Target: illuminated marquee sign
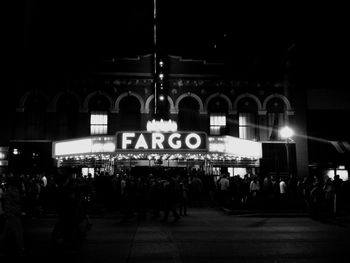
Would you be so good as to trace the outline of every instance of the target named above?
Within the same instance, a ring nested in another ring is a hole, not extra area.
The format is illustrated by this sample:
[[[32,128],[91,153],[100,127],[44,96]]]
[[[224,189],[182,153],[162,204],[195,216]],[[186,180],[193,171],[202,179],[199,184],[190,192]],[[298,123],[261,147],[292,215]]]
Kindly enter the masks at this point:
[[[109,135],[88,137],[59,141],[53,142],[53,157],[56,158],[72,156],[83,156],[129,152],[144,152],[147,154],[154,153],[170,153],[185,152],[189,153],[193,152],[235,156],[240,157],[258,159],[262,158],[262,144],[258,142],[236,138],[231,136],[211,136],[207,137],[206,133],[202,132],[167,132],[129,131],[119,132],[114,136]],[[0,161],[4,161],[5,154],[0,155]]]
[[[209,152],[214,153],[226,154],[235,156],[258,159],[262,158],[262,143],[258,142],[247,140],[242,139],[231,136],[221,136],[219,137],[209,137]]]
[[[7,166],[8,164],[8,152],[9,148],[7,147],[0,147],[0,166]]]
[[[186,151],[200,150],[205,151],[207,150],[207,137],[205,133],[197,132],[176,132],[170,133],[152,132],[122,132],[117,134],[117,150],[138,150],[145,151],[143,150],[158,151],[165,151],[169,150]]]
[[[53,143],[53,157],[61,156],[72,155],[84,154],[103,153],[108,152],[110,153],[115,151],[115,140],[114,136],[98,136],[94,137],[90,137],[70,140],[66,140]]]

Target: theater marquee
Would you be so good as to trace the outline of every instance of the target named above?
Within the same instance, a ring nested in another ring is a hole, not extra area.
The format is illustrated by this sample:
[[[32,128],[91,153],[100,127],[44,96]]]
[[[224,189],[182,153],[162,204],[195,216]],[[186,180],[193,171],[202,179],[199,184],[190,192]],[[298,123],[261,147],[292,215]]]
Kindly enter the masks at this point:
[[[53,142],[52,156],[55,158],[62,158],[77,157],[82,158],[86,157],[106,155],[111,156],[119,154],[176,154],[184,153],[187,154],[204,154],[207,159],[211,154],[213,159],[221,157],[230,158],[247,158],[256,160],[262,158],[262,143],[238,138],[230,136],[208,136],[203,132],[190,132],[176,131],[172,132],[142,131],[126,131],[124,132],[119,132],[115,135],[108,135],[92,136]]]
[[[199,132],[171,132],[167,133],[159,132],[121,132],[117,134],[117,138],[116,149],[121,151],[125,150],[134,151],[132,150],[142,151],[146,150],[155,151],[197,151],[208,151],[207,141],[207,137],[205,133]]]

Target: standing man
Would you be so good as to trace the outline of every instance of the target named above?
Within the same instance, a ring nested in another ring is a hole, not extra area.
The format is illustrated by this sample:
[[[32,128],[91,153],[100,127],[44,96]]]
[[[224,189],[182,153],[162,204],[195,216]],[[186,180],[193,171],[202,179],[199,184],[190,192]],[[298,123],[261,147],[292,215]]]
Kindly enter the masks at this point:
[[[280,179],[279,186],[280,192],[279,190],[280,195],[279,196],[280,204],[279,208],[285,208],[286,204],[287,197],[286,199],[287,191],[287,186],[283,178],[281,176]]]
[[[170,212],[172,212],[175,221],[177,221],[181,218],[177,212],[176,207],[178,201],[177,198],[177,183],[175,178],[170,176],[168,176],[168,177],[163,183],[163,190],[164,210],[164,216],[161,222],[167,222],[168,218]]]
[[[219,180],[218,183],[219,197],[220,205],[225,206],[228,204],[229,194],[229,188],[230,184],[226,174],[225,172]]]
[[[334,213],[335,215],[339,215],[339,213],[342,207],[342,195],[343,181],[337,173],[334,177],[333,183],[334,189]]]

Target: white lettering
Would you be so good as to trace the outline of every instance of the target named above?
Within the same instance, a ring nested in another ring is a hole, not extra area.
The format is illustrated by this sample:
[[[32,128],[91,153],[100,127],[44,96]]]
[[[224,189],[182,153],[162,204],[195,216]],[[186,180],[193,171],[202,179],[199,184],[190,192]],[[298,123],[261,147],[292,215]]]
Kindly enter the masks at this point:
[[[185,142],[186,146],[191,149],[195,149],[199,147],[201,143],[201,139],[199,135],[194,133],[191,133],[186,137]],[[192,145],[190,141],[193,137],[196,141],[197,142],[193,144]]]
[[[122,149],[127,149],[127,146],[129,143],[130,145],[132,141],[129,138],[135,137],[135,133],[123,133],[122,136]]]
[[[152,133],[152,149],[156,149],[158,145],[159,149],[164,149],[164,147],[162,143],[163,143],[164,139],[164,135],[160,133]]]
[[[178,149],[181,148],[182,144],[180,140],[176,140],[174,144],[173,139],[175,138],[179,138],[182,136],[178,133],[173,133],[175,134],[172,134],[169,136],[168,143],[170,147],[174,149]]]
[[[154,133],[131,132],[121,133],[121,142],[119,147],[124,150],[128,149],[143,150],[147,150],[151,149],[156,150],[172,149],[176,150],[181,149],[199,149],[202,145],[202,138],[200,134],[194,133],[184,133],[178,132],[172,133],[152,132]],[[106,151],[105,147],[98,145],[93,145],[95,150],[100,152]],[[112,145],[111,146],[112,151]]]
[[[144,134],[140,134],[140,135],[137,142],[135,146],[135,149],[137,149],[141,148],[148,149],[148,146],[146,141],[143,135]]]

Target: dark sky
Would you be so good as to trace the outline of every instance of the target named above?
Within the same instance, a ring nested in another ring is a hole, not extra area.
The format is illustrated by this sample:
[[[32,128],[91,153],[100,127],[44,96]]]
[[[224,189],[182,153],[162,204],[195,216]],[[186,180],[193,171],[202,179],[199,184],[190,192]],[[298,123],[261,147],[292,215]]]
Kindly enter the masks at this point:
[[[88,51],[96,54],[113,52],[123,55],[127,53],[149,53],[153,43],[152,39],[153,31],[153,0],[101,1],[75,1],[61,2],[55,4],[51,1],[41,0],[32,5],[32,41],[37,45],[39,41],[43,49],[51,47],[84,52]],[[162,1],[158,0],[159,36],[164,48],[171,53],[181,54],[199,51],[205,53],[209,51],[217,42],[221,43],[225,34],[231,33],[229,37],[232,43],[253,44],[257,47],[263,45],[272,44],[276,46],[291,45],[295,38],[295,27],[298,16],[293,11],[294,5],[284,5],[272,7],[236,4],[232,1],[216,1],[172,0]]]
[[[137,55],[152,53],[153,37],[153,0],[95,1],[64,1],[26,0],[21,8],[18,4],[10,10],[11,24],[12,36],[21,42],[25,41],[27,49],[23,51],[25,55],[45,60],[49,57],[59,60],[63,59],[84,60],[90,57]],[[295,7],[291,4],[287,4],[273,7],[236,4],[232,1],[158,0],[159,33],[159,43],[167,53],[191,57],[214,57],[228,49],[238,54],[243,53],[285,52],[296,40],[296,23],[297,17],[294,13]],[[14,44],[22,49],[21,44],[10,42],[10,46]]]
[[[194,58],[225,59],[239,64],[247,62],[265,65],[279,63],[291,54],[298,62],[298,66],[315,75],[333,70],[336,78],[343,69],[339,63],[345,55],[342,49],[345,45],[346,15],[342,6],[319,4],[315,5],[295,4],[295,1],[278,1],[284,4],[260,4],[244,1],[232,1],[158,0],[159,8],[159,42],[166,53]],[[152,52],[153,38],[153,0],[94,1],[70,0],[72,1],[24,0],[19,4],[15,0],[5,11],[5,35],[6,51],[4,60],[10,72],[53,70],[70,70],[78,68],[83,70],[99,58],[144,55]],[[293,53],[287,53],[291,48]]]

